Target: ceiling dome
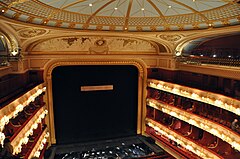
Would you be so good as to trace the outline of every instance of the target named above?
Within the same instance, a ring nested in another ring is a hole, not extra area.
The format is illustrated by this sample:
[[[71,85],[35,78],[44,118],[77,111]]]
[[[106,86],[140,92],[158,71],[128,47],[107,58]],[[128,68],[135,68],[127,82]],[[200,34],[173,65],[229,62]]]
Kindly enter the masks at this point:
[[[3,15],[7,17],[26,22],[58,27],[69,28],[94,30],[135,31],[154,31],[177,30],[204,29],[211,27],[221,27],[229,25],[235,25],[240,23],[240,6],[236,0],[1,0],[0,5],[2,6],[1,10]]]

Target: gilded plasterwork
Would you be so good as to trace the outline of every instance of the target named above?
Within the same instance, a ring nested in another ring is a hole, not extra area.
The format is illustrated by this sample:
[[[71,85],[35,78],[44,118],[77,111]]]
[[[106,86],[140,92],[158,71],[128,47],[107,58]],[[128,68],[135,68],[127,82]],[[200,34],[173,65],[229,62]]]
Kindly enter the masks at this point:
[[[158,51],[158,47],[155,43],[151,43],[147,41],[138,39],[117,37],[104,37],[104,39],[100,37],[82,36],[76,36],[74,37],[65,37],[50,39],[40,43],[35,46],[32,50],[33,51],[45,51],[49,52],[54,51],[62,52],[60,51],[69,52],[77,51],[79,52],[100,53],[105,53],[112,52],[110,53],[119,52],[144,52],[157,53]]]
[[[48,30],[42,29],[28,28],[24,29],[23,29],[18,32],[19,35],[23,38],[30,38],[38,36],[43,35],[48,32],[46,31]]]
[[[94,46],[90,47],[89,50],[90,53],[95,54],[93,53],[100,54],[107,54],[109,50],[109,48],[106,40],[100,39],[98,41],[97,39],[94,43]]]
[[[160,38],[167,41],[174,42],[175,42],[181,39],[181,36],[179,35],[174,34],[172,35],[165,35],[167,34],[163,35],[164,34],[160,35],[159,34],[159,38]]]

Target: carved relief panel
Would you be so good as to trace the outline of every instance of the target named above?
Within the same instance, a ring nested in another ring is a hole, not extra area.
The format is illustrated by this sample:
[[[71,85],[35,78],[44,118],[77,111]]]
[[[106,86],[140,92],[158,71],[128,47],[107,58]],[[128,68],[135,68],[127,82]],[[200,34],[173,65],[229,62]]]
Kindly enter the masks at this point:
[[[63,53],[72,52],[77,52],[77,54],[122,54],[126,53],[131,54],[158,54],[159,52],[159,43],[158,45],[155,43],[150,41],[139,39],[132,38],[118,37],[107,37],[83,36],[75,36],[73,37],[64,37],[49,39],[45,41],[39,43],[34,46],[31,51],[34,55],[34,52],[47,52],[51,54],[51,52],[59,52],[57,53],[65,52]]]

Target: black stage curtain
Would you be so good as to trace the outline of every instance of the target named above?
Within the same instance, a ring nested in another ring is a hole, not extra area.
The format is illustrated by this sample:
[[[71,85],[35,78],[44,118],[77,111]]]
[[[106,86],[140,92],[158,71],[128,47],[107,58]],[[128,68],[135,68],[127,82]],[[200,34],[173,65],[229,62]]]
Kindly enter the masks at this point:
[[[52,73],[52,82],[54,117],[56,136],[57,144],[68,144],[72,143],[93,141],[127,136],[136,135],[137,129],[138,82],[138,69],[134,66],[117,65],[101,66],[87,66],[61,66],[54,69]],[[113,85],[113,90],[93,91],[89,91],[85,92],[79,90],[81,86],[88,86],[91,85]]]

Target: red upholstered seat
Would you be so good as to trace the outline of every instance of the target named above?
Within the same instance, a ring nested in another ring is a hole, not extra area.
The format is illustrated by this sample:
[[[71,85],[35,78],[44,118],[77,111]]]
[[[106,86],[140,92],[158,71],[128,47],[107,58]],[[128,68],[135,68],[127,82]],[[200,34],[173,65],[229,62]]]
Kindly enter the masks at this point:
[[[209,146],[212,142],[213,144],[215,140],[216,142],[216,137],[213,135],[205,131],[204,130],[203,135],[202,140],[201,138],[198,142],[202,145],[205,146]]]

